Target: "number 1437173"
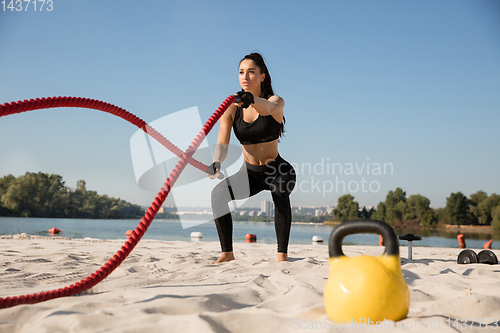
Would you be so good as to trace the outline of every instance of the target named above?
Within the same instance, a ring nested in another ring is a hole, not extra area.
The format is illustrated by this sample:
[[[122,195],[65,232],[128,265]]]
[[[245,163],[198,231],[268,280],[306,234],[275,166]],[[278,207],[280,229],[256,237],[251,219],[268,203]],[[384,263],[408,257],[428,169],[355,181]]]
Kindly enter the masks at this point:
[[[53,5],[54,5],[52,0],[2,0],[0,3],[3,11],[12,11],[10,12],[16,11],[20,12],[21,11],[53,11]]]

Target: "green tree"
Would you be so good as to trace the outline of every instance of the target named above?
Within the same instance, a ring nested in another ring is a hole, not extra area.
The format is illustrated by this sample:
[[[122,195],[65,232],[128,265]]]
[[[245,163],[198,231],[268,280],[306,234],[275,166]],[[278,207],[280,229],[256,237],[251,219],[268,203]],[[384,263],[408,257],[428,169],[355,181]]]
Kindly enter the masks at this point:
[[[478,220],[479,224],[486,225],[487,225],[491,224],[492,218],[492,212],[494,208],[500,205],[500,195],[494,194],[491,195],[491,196],[483,200],[479,203],[477,207],[477,211],[479,212]]]
[[[384,202],[380,202],[378,205],[376,210],[371,214],[371,218],[376,219],[374,220],[386,221],[386,207]]]
[[[75,189],[85,192],[86,190],[86,182],[83,180],[78,180],[77,183],[77,188]]]
[[[380,202],[375,212],[371,216],[375,219],[383,221],[391,225],[403,226],[406,222],[411,221],[413,225],[420,223],[427,227],[435,226],[438,221],[438,217],[432,208],[430,208],[430,199],[418,194],[412,195],[408,198],[406,197],[406,193],[403,189],[398,187],[393,191],[389,191],[384,202]],[[425,216],[425,221],[423,221]]]
[[[446,213],[450,219],[450,223],[456,225],[462,225],[467,223],[470,219],[469,210],[470,204],[470,200],[464,195],[460,192],[452,193],[447,199],[446,209]]]
[[[431,209],[429,210],[427,210],[421,218],[421,224],[423,227],[432,228],[436,227],[438,222],[438,217],[435,211]]]
[[[406,192],[402,190],[402,189],[398,187],[395,191],[390,190],[388,194],[387,194],[385,203],[387,207],[395,206],[400,202],[406,202]]]
[[[9,216],[13,213],[12,212],[11,210],[3,206],[1,199],[2,197],[7,191],[11,184],[15,179],[15,177],[11,174],[8,175],[1,178],[0,179],[0,216]]]
[[[98,197],[97,192],[93,191],[85,191],[84,196],[83,206],[80,209],[81,215],[85,218],[94,219],[98,217],[100,212],[100,205]]]
[[[488,196],[486,192],[479,190],[481,191],[479,191],[475,193],[470,196],[470,202],[472,206],[478,206],[479,203],[488,198]]]
[[[66,201],[66,189],[61,176],[50,174],[40,173],[31,173],[27,172],[24,176],[21,176],[12,181],[7,191],[1,198],[2,203],[6,208],[11,210],[16,216],[33,217],[64,217],[64,208]]]
[[[410,195],[406,202],[407,210],[403,220],[421,219],[421,220],[428,211],[432,210],[430,207],[430,200],[424,196],[419,194],[415,195]]]
[[[140,206],[131,204],[123,200],[109,197],[105,195],[99,195],[94,191],[87,191],[85,181],[78,180],[76,190],[70,190],[65,186],[61,176],[42,173],[28,173],[15,179],[11,174],[0,179],[0,215],[32,217],[59,217],[103,219],[136,218],[141,216],[145,213]]]
[[[450,218],[447,214],[447,212],[446,208],[437,208],[435,211],[435,212],[437,219],[437,223],[440,224],[450,224]]]
[[[487,193],[483,191],[479,191],[470,196],[470,208],[471,218],[475,220],[473,221],[476,223],[480,223],[479,220],[482,219],[481,212],[478,206],[480,205],[482,201],[486,200],[488,197]]]
[[[138,205],[132,204],[123,200],[119,200],[119,202],[118,206],[120,207],[122,214],[122,218],[125,217],[140,217],[144,215],[144,210]]]
[[[390,190],[386,197],[385,204],[386,209],[385,218],[385,222],[391,225],[400,224],[403,222],[403,218],[407,211],[406,198],[406,192],[402,190],[399,186],[395,191]]]
[[[371,219],[373,214],[374,214],[375,210],[372,206],[368,212],[368,217],[366,218]]]
[[[68,190],[68,203],[65,210],[65,214],[67,217],[78,218],[84,218],[83,213],[81,209],[84,205],[85,199],[85,195],[86,193],[80,189],[77,188],[75,191]]]
[[[338,198],[338,202],[337,206],[333,211],[333,216],[339,220],[343,222],[353,219],[359,218],[360,215],[358,202],[354,201],[354,197],[350,194],[346,194]]]
[[[492,222],[491,222],[493,230],[498,231],[500,231],[500,206],[497,206],[493,208],[492,213]]]
[[[15,179],[15,177],[11,174],[8,175],[1,178],[0,179],[0,199],[7,191],[7,190],[11,184]]]
[[[364,205],[359,215],[361,218],[366,219],[370,219],[374,211],[373,208],[369,208],[371,209],[369,210],[368,211]]]

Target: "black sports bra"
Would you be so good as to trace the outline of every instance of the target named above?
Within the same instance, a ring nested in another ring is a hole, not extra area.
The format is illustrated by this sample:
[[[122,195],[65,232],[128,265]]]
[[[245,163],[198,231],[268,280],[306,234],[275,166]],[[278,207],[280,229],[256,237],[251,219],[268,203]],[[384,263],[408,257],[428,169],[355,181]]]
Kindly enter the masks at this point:
[[[275,120],[271,115],[267,116],[263,116],[259,114],[258,118],[254,122],[248,123],[243,120],[242,108],[238,106],[233,123],[233,129],[236,136],[242,145],[246,145],[270,142],[279,138],[282,130],[282,124]]]

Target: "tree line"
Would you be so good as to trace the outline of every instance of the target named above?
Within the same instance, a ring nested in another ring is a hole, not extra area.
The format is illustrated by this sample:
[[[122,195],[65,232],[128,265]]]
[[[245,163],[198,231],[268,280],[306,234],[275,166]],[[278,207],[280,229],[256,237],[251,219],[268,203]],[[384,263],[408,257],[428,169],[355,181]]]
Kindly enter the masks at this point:
[[[140,206],[129,203],[123,200],[110,197],[106,195],[99,195],[94,191],[87,190],[85,180],[79,180],[75,190],[66,187],[61,176],[53,174],[28,172],[16,178],[12,174],[0,178],[0,216],[25,217],[70,218],[95,219],[116,219],[139,218],[144,215],[144,211]]]
[[[432,228],[445,224],[458,225],[491,225],[494,230],[500,230],[500,195],[494,194],[488,196],[484,191],[479,191],[473,194],[469,198],[460,192],[453,193],[446,199],[446,207],[435,209],[431,208],[429,199],[419,194],[411,195],[407,198],[406,193],[400,187],[393,191],[389,191],[384,202],[380,202],[376,209],[367,210],[364,206],[361,210],[353,195],[347,194],[338,198],[338,205],[332,212],[334,220],[343,221],[355,219],[375,219],[384,221],[393,226],[413,228],[417,227]]]

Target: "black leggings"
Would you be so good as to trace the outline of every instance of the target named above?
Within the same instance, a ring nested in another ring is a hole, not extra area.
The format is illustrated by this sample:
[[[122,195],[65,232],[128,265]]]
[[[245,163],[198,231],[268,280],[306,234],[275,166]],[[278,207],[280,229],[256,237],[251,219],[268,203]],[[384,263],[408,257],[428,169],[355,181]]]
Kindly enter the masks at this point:
[[[291,209],[289,196],[295,186],[296,178],[295,171],[292,166],[278,155],[276,159],[265,165],[258,166],[247,163],[245,163],[237,173],[223,180],[213,189],[211,198],[212,204],[212,209],[221,245],[222,252],[228,252],[233,251],[232,242],[232,234],[233,230],[232,219],[228,205],[231,200],[241,200],[252,196],[264,190],[271,191],[272,196],[275,207],[275,226],[278,248],[278,252],[287,253],[288,244],[291,225]]]

